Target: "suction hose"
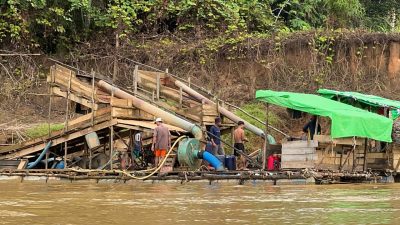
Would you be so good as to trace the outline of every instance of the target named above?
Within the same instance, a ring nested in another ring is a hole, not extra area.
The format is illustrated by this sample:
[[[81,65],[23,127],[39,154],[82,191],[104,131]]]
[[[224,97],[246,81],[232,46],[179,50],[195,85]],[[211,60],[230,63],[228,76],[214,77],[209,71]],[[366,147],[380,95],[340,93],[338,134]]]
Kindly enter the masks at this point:
[[[114,172],[119,173],[121,173],[133,179],[142,180],[144,180],[150,177],[159,171],[164,165],[168,157],[171,153],[178,142],[184,138],[186,138],[186,136],[181,136],[175,141],[167,153],[163,160],[157,168],[155,168],[153,172],[152,172],[148,175],[141,177],[137,177],[128,172],[124,170],[114,170]],[[72,169],[72,171],[79,172],[95,172],[93,171],[100,172],[105,170],[98,170],[100,169],[95,170],[79,169]],[[144,171],[148,171],[150,170],[146,170]]]
[[[52,145],[52,141],[49,141],[37,159],[33,162],[28,163],[27,168],[27,169],[31,169],[35,167],[40,162],[47,152],[51,146]]]

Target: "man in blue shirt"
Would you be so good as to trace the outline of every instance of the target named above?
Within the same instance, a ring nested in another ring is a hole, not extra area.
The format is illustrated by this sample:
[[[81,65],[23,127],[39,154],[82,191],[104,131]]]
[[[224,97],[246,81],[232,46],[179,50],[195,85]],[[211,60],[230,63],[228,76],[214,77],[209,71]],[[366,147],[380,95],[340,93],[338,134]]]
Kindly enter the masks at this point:
[[[211,135],[211,140],[213,152],[214,155],[225,155],[223,148],[222,149],[220,138],[221,140],[221,134],[220,130],[221,124],[221,118],[217,117],[215,120],[215,125],[212,126],[210,130]]]

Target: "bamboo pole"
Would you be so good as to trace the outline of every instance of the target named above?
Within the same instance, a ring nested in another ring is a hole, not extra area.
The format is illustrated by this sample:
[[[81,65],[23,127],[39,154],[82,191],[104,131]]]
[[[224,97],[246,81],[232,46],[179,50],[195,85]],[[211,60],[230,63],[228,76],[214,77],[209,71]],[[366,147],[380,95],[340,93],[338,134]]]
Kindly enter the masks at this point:
[[[92,91],[91,100],[92,104],[90,105],[92,105],[91,114],[91,122],[92,126],[94,126],[94,122],[95,108],[94,98],[95,92],[94,94],[95,90],[95,76],[94,71],[95,70],[91,69],[92,81]]]
[[[48,117],[48,137],[52,136],[51,135],[51,118],[52,102],[52,88],[50,85],[49,92],[50,92],[49,99]]]
[[[66,113],[65,122],[64,132],[65,134],[68,130],[68,126],[69,108],[69,99],[71,86],[72,72],[73,71],[70,71],[69,76],[68,88],[67,95]],[[64,169],[67,168],[67,147],[68,149],[67,141],[65,141],[64,144]]]
[[[113,167],[113,162],[114,146],[114,130],[112,125],[110,128],[110,168],[112,171]]]
[[[110,169],[114,168],[113,167],[113,160],[114,144],[114,131],[113,126],[110,126],[110,147],[109,145],[110,151]],[[114,88],[113,88],[111,93],[112,97],[113,100],[114,97]],[[112,118],[112,115],[111,116]]]
[[[268,134],[269,116],[269,103],[267,103],[266,110],[266,117],[265,130],[265,134],[263,150],[263,170],[266,170],[267,162],[266,163],[267,150],[269,149]]]
[[[367,162],[368,146],[368,140],[366,137],[365,142],[364,152],[363,167],[363,171],[366,171],[367,169]]]
[[[134,96],[138,95],[137,94],[138,84],[138,65],[135,65],[133,76],[133,82],[134,92]]]
[[[159,100],[160,98],[160,75],[161,74],[157,73],[156,84],[156,99]]]
[[[51,129],[50,125],[51,121],[51,117],[52,101],[52,86],[54,74],[54,66],[51,66],[50,69],[50,80],[49,84],[50,82],[49,89],[49,100],[48,117],[48,137],[50,137],[51,133]]]
[[[231,127],[231,142],[234,147],[235,141],[234,134],[235,128],[236,127]]]
[[[119,34],[117,33],[115,37],[116,38],[115,41],[115,52],[114,56],[113,73],[112,82],[115,83],[117,75],[118,69],[118,59],[117,55],[118,57],[119,43]]]
[[[64,144],[64,169],[68,168],[67,167],[67,150],[68,146],[67,145],[67,141],[65,141]]]
[[[181,86],[179,89],[179,103],[181,110],[183,107],[183,91]]]
[[[69,99],[71,86],[72,72],[73,71],[70,71],[68,84],[67,97],[66,103],[67,101],[66,108],[66,114],[65,121],[64,134],[68,129],[68,125],[69,109]]]
[[[46,152],[45,157],[45,168],[47,171],[48,167],[48,164],[49,152]]]
[[[92,169],[92,149],[89,149],[89,169]]]

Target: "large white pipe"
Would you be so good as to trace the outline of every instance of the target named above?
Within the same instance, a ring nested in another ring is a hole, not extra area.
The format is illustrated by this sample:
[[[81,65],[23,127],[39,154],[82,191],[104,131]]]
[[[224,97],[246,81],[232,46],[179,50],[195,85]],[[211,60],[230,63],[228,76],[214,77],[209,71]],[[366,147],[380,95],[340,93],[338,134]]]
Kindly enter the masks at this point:
[[[200,127],[181,118],[159,108],[136,97],[128,93],[101,80],[97,82],[98,87],[99,87],[106,91],[110,94],[113,93],[117,97],[123,99],[130,99],[133,101],[133,105],[137,108],[149,113],[157,117],[161,118],[167,123],[181,128],[187,131],[192,133],[195,137],[195,138],[201,140],[203,135]]]
[[[238,121],[243,121],[245,124],[245,128],[252,132],[253,133],[259,136],[264,137],[264,131],[257,127],[244,120],[238,116],[226,109],[221,106],[218,106],[218,110],[220,113],[236,123],[240,122]],[[198,100],[207,104],[215,104],[214,102],[202,95],[183,83],[177,80],[175,80],[175,85],[181,88],[185,92]]]

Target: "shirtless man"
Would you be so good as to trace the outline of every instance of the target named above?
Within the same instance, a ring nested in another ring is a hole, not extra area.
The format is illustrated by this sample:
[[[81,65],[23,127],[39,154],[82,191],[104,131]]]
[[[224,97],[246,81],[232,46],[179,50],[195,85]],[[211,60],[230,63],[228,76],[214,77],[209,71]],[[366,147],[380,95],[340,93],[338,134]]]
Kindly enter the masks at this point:
[[[234,155],[240,159],[236,161],[242,160],[241,154],[236,150],[241,150],[244,154],[245,150],[244,145],[244,142],[248,141],[245,137],[244,127],[244,123],[243,121],[239,121],[238,123],[238,127],[235,129],[234,134]],[[242,168],[237,168],[240,169],[244,169]]]

